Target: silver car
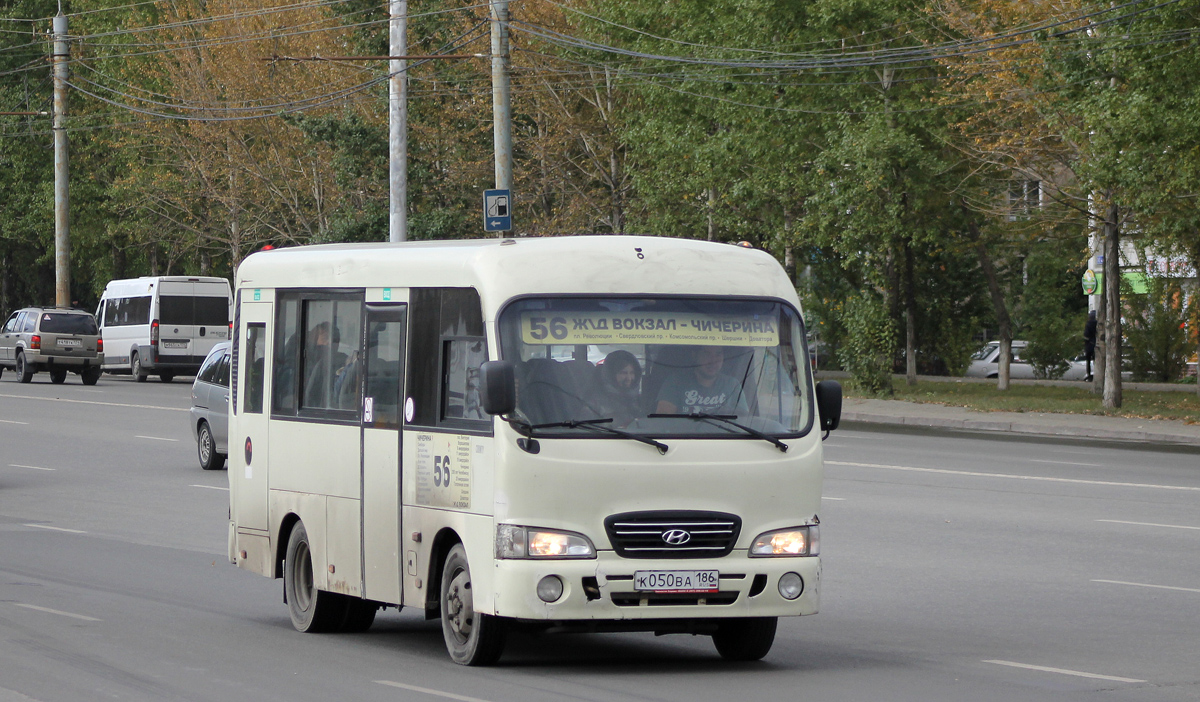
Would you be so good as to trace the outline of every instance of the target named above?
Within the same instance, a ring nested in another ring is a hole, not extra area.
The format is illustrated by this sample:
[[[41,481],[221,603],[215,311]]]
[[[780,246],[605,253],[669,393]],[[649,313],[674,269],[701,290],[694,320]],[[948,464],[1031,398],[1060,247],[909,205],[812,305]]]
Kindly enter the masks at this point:
[[[60,384],[64,382],[69,372],[79,373],[85,385],[95,385],[100,376],[103,359],[103,346],[96,321],[92,314],[86,311],[64,308],[36,308],[19,309],[7,319],[0,334],[0,374],[5,368],[14,369],[21,383],[29,383],[38,371],[47,371],[53,383]]]
[[[228,451],[228,414],[231,354],[229,342],[223,342],[214,346],[204,361],[192,387],[192,404],[190,412],[191,429],[197,442],[197,454],[201,467],[206,470],[218,470],[224,467]]]
[[[967,377],[998,378],[1000,348],[997,340],[985,345],[972,356],[972,360],[965,374]],[[1014,340],[1011,343],[1011,354],[1009,373],[1010,379],[1035,379],[1033,366],[1023,359],[1023,355],[1028,345],[1028,341]],[[1081,357],[1068,361],[1069,367],[1059,379],[1066,380],[1084,380],[1087,374],[1085,364]]]

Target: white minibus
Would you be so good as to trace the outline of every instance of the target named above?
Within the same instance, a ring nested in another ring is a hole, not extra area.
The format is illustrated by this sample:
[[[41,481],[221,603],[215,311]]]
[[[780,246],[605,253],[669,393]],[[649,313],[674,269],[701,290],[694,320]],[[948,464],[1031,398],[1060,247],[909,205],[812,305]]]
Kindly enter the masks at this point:
[[[106,350],[111,348],[112,352],[105,355],[104,370],[110,373],[131,373],[138,382],[144,382],[150,374],[157,374],[162,381],[169,382],[177,375],[195,375],[214,345],[229,338],[231,327],[232,293],[227,279],[216,277],[152,276],[142,278],[109,281],[96,312]]]
[[[761,659],[772,646],[778,617],[816,614],[820,595],[819,529],[823,472],[821,439],[839,423],[842,389],[830,380],[813,387],[798,297],[782,267],[766,252],[730,245],[657,237],[582,237],[306,246],[254,253],[238,268],[229,428],[229,560],[240,567],[282,581],[293,626],[308,631],[365,631],[381,607],[414,607],[440,622],[450,657],[465,666],[494,663],[514,627],[557,632],[641,631],[711,635],[720,656],[737,660]]]

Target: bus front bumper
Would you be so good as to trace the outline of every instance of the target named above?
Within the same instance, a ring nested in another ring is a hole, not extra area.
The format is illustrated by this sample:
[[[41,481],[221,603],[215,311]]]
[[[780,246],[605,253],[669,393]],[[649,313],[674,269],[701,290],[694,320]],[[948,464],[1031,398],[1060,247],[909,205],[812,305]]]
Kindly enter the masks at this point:
[[[819,557],[767,558],[747,558],[745,550],[737,550],[722,559],[638,560],[621,558],[610,551],[600,551],[596,560],[496,560],[493,573],[494,615],[516,619],[556,622],[662,620],[792,616],[816,614],[819,604],[821,566]],[[719,575],[718,591],[714,593],[675,593],[638,591],[633,577],[637,571],[687,571],[716,570]],[[549,576],[556,576],[562,582],[562,595],[552,602],[545,602],[538,595],[538,582]],[[780,578],[792,572],[802,578],[803,588],[799,597],[788,601],[780,592]]]

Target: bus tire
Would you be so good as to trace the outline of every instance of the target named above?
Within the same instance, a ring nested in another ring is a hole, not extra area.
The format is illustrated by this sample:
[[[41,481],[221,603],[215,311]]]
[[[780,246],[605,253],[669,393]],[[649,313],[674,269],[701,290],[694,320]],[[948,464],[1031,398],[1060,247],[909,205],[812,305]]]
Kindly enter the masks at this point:
[[[163,372],[159,374],[160,382],[167,383],[171,383],[174,377],[174,373]]]
[[[209,425],[205,420],[199,424],[197,443],[198,459],[203,470],[219,470],[224,466],[225,456],[217,452],[215,442]]]
[[[297,522],[291,531],[285,556],[284,569],[284,587],[290,617],[295,628],[300,632],[315,633],[337,630],[345,616],[346,601],[337,594],[316,589],[310,543],[303,522]]]
[[[753,661],[762,659],[771,650],[777,629],[777,617],[765,617],[763,618],[744,618],[725,620],[721,622],[713,636],[714,645],[723,659],[735,661]]]
[[[474,612],[471,577],[465,550],[461,543],[451,548],[443,567],[439,600],[441,621],[444,638],[448,652],[455,663],[467,666],[484,666],[494,664],[502,655],[505,642],[505,625],[498,617]]]
[[[131,373],[137,383],[145,382],[149,376],[144,370],[138,353],[134,352],[131,357]]]

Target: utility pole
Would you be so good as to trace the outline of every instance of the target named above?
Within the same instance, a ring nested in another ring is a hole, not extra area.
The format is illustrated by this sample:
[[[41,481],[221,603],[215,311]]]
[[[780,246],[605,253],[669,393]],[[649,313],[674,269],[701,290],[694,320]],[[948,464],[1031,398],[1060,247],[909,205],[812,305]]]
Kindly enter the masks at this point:
[[[65,116],[67,104],[66,85],[68,74],[69,45],[67,40],[68,24],[67,17],[61,14],[61,9],[59,14],[52,19],[53,40],[53,121],[55,182],[54,186],[56,306],[67,307],[71,306],[68,177],[68,142],[65,127]]]
[[[509,63],[509,55],[508,0],[491,0],[491,40],[494,130],[495,174],[495,189],[512,191],[512,156]]]
[[[389,184],[390,188],[389,211],[389,241],[394,243],[407,241],[407,61],[403,58],[407,53],[407,0],[390,0],[389,51],[391,58],[389,62]]]

